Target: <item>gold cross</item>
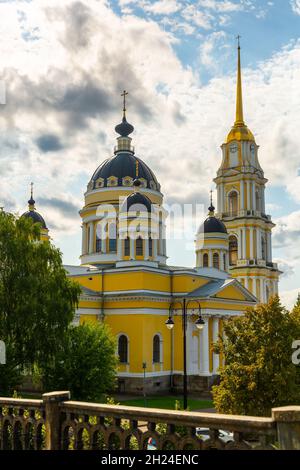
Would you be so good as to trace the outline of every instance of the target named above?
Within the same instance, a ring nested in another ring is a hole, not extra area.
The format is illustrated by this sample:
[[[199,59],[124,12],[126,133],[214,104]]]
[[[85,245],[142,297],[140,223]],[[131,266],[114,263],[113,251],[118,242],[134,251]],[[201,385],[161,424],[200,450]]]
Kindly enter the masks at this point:
[[[210,192],[211,205],[211,207],[213,203],[212,200],[212,196],[213,192],[211,189]]]
[[[35,183],[31,182],[31,199],[33,199],[33,188],[34,184]]]
[[[241,36],[239,35],[235,38],[237,39],[238,47],[239,49],[240,47],[240,42]]]
[[[128,93],[125,89],[121,95],[123,98],[123,112],[125,116],[126,108],[126,95],[128,95]]]

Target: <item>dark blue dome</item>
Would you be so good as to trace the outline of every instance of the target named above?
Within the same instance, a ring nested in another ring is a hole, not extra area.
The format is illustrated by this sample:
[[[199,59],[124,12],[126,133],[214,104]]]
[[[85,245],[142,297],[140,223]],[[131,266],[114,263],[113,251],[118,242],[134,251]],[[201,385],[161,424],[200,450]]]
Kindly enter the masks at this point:
[[[30,218],[32,219],[34,223],[40,223],[43,229],[47,229],[47,227],[44,219],[39,213],[34,210],[30,210],[26,212],[20,217]]]
[[[151,202],[149,198],[139,192],[137,192],[128,196],[125,200],[122,206],[121,211],[122,212],[128,212],[129,210],[137,212],[139,211],[142,212],[151,212]]]
[[[213,216],[209,216],[200,227],[198,231],[198,233],[227,233],[227,231],[226,227],[223,222],[219,219]]]
[[[128,177],[133,179],[140,178],[145,180],[145,187],[156,191],[160,191],[160,186],[154,174],[144,162],[133,154],[129,152],[125,152],[119,151],[112,157],[106,160],[97,168],[92,177],[89,185],[89,189],[96,189],[96,182],[99,178],[103,178],[103,188],[108,186],[107,182],[108,178],[113,176],[118,179],[116,186],[126,186],[123,182],[123,178]],[[138,176],[136,175],[137,167],[137,161],[138,163]]]
[[[125,115],[122,120],[122,123],[118,124],[115,128],[115,130],[120,136],[125,137],[126,137],[134,131],[134,127],[130,124],[127,121]]]

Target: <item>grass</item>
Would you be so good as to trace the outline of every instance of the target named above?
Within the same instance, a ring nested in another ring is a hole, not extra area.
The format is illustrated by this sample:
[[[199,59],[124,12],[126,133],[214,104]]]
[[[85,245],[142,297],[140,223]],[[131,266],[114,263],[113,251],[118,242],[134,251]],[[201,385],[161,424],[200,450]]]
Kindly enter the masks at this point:
[[[144,407],[163,409],[175,409],[175,402],[179,400],[181,409],[183,409],[183,401],[181,397],[167,396],[157,396],[153,397],[146,397],[146,404],[143,398],[136,398],[123,401],[120,400],[120,397],[118,397],[121,405]],[[188,406],[189,410],[197,410],[209,408],[214,408],[212,400],[203,400],[191,398],[188,401]]]

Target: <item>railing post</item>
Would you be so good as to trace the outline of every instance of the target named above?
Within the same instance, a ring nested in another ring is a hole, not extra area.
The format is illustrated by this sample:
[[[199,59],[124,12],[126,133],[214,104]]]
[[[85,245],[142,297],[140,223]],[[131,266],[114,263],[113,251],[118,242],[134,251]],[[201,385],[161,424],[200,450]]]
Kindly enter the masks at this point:
[[[272,417],[274,421],[276,421],[278,439],[280,450],[300,450],[300,406],[289,406],[285,407],[276,408],[272,409]]]
[[[45,417],[46,439],[46,443],[45,450],[60,450],[60,416],[59,403],[70,399],[70,391],[58,391],[56,392],[46,393],[42,395],[43,401],[45,405]]]

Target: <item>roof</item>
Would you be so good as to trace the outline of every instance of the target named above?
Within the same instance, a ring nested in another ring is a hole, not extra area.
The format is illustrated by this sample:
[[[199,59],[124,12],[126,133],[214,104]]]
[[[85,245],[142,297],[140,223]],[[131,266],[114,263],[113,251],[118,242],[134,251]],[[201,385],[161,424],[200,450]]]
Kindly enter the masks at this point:
[[[209,297],[214,295],[219,292],[222,288],[226,287],[231,284],[235,282],[235,280],[233,279],[220,279],[212,281],[211,281],[206,284],[205,285],[198,288],[188,294],[188,297]]]
[[[138,158],[132,153],[123,151],[119,151],[112,157],[106,160],[97,168],[92,177],[90,184],[93,190],[96,188],[96,182],[99,178],[103,178],[103,187],[108,187],[108,178],[113,176],[118,179],[116,186],[124,186],[122,178],[129,177],[133,179],[137,178],[141,178],[145,180],[145,187],[153,190],[160,191],[160,186],[154,174],[151,170],[142,160]],[[137,165],[138,167],[138,175],[137,172]]]
[[[37,211],[33,210],[30,210],[24,213],[23,213],[21,217],[30,218],[32,219],[34,223],[40,223],[43,229],[47,229],[47,227],[44,219]]]
[[[151,202],[149,198],[139,192],[137,192],[128,196],[125,200],[120,211],[125,212],[130,210],[136,212],[151,212]]]
[[[227,231],[226,227],[222,221],[214,216],[209,216],[199,228],[198,233],[198,234],[203,233],[227,233]]]

